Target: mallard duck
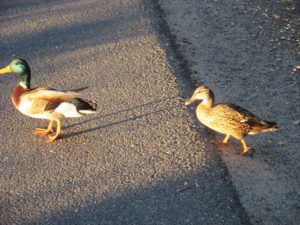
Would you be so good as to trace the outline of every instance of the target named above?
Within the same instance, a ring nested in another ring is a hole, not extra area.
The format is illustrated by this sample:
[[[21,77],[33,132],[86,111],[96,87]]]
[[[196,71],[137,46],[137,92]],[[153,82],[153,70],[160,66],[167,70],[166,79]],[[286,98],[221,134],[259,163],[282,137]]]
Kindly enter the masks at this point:
[[[253,135],[264,132],[275,131],[279,129],[278,125],[273,122],[263,120],[254,114],[243,108],[237,105],[228,103],[214,104],[214,94],[209,88],[205,86],[201,86],[196,89],[190,99],[186,100],[185,105],[189,105],[195,101],[202,100],[202,102],[198,105],[196,109],[196,113],[198,120],[206,126],[213,130],[226,135],[223,141],[213,141],[213,143],[219,146],[222,146],[226,144],[231,136],[232,136],[240,141],[243,147],[243,155],[247,153],[249,149],[244,138],[247,135]]]
[[[49,137],[48,142],[51,142],[58,138],[63,132],[61,128],[61,117],[80,117],[86,114],[91,114],[96,112],[96,104],[90,101],[86,101],[79,98],[78,92],[86,88],[73,89],[75,90],[61,91],[44,87],[30,88],[31,72],[29,65],[24,59],[15,59],[7,66],[0,70],[0,74],[10,73],[13,72],[20,75],[21,80],[12,93],[11,97],[13,104],[17,110],[26,115],[31,117],[50,120],[49,127],[45,129],[41,128],[35,128],[34,134],[43,136],[51,133],[55,121],[57,126],[55,135]]]

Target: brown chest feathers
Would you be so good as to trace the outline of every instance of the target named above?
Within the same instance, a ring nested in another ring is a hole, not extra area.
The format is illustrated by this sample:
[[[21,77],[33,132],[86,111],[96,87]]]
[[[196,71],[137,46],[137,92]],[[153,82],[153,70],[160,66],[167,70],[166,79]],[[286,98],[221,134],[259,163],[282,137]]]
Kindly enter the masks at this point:
[[[20,102],[20,97],[24,92],[28,91],[28,89],[24,87],[19,84],[15,87],[15,88],[11,96],[12,101],[14,106],[18,109]]]

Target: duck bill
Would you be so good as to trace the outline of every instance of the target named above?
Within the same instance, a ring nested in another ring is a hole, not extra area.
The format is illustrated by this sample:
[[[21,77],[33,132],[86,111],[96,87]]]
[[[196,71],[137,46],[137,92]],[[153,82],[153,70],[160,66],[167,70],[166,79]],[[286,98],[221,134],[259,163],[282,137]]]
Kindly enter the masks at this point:
[[[185,106],[187,106],[191,104],[195,101],[193,98],[191,98],[185,101]]]
[[[1,69],[0,70],[0,75],[12,72],[11,68],[9,67],[11,66],[7,66]]]

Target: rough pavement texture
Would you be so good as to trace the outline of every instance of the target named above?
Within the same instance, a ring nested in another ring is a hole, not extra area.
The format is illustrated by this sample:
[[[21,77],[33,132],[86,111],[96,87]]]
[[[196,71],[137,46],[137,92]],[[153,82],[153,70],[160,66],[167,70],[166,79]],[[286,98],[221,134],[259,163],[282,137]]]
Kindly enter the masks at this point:
[[[179,52],[186,61],[190,70],[190,76],[197,85],[206,84],[214,91],[217,102],[230,102],[238,104],[266,119],[277,122],[281,126],[281,131],[247,138],[247,143],[253,149],[251,157],[242,157],[234,155],[236,151],[241,151],[241,146],[239,142],[231,140],[228,146],[223,148],[221,154],[230,172],[231,178],[238,191],[242,203],[246,210],[252,224],[275,224],[298,225],[300,220],[300,154],[299,143],[300,107],[300,6],[299,1],[288,0],[278,1],[273,0],[269,1],[248,0],[244,1],[234,0],[227,1],[195,0],[159,0],[157,2],[163,10],[168,24]],[[224,137],[219,135],[215,137],[220,139]]]
[[[150,1],[126,0],[98,1],[94,0],[60,1],[33,0],[27,1],[1,0],[0,17],[1,22],[0,63],[3,67],[14,57],[23,57],[30,63],[32,70],[32,86],[45,85],[60,88],[74,88],[84,86],[90,87],[83,93],[83,97],[98,102],[100,114],[79,119],[70,119],[63,121],[64,133],[60,140],[50,143],[45,143],[46,137],[37,137],[32,134],[33,128],[47,126],[47,122],[23,116],[14,109],[10,101],[10,94],[19,77],[15,75],[0,76],[0,118],[1,122],[0,139],[0,225],[27,224],[73,224],[210,224],[214,225],[221,224],[248,224],[247,217],[238,200],[224,166],[218,154],[208,141],[206,130],[197,128],[193,115],[183,104],[182,97],[192,92],[191,85],[184,77],[185,72],[169,44],[169,38],[163,34],[167,29],[161,23],[160,16]]]

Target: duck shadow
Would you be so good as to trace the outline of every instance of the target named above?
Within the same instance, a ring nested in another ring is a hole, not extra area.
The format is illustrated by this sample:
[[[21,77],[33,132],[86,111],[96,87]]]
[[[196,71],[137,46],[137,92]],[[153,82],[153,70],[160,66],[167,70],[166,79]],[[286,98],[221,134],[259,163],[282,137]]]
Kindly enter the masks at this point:
[[[170,107],[164,107],[137,115],[135,116],[127,117],[127,115],[135,110],[145,108],[143,107],[151,106],[155,105],[156,108],[160,106],[160,104],[165,105],[164,102],[176,99],[179,97],[175,96],[171,96],[173,97],[167,97],[162,99],[156,100],[143,104],[128,108],[121,110],[96,117],[76,123],[65,126],[64,125],[64,129],[68,129],[83,125],[89,123],[93,122],[93,124],[96,122],[108,117],[112,117],[119,114],[125,114],[126,118],[124,119],[115,121],[110,123],[98,125],[93,127],[68,134],[65,134],[60,137],[62,139],[70,138],[72,137],[81,135],[86,133],[93,132],[97,130],[106,128],[136,120],[156,114],[171,110],[175,108],[179,107],[179,105],[177,105]]]

